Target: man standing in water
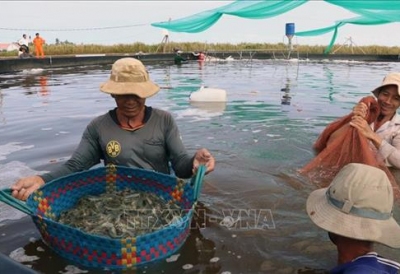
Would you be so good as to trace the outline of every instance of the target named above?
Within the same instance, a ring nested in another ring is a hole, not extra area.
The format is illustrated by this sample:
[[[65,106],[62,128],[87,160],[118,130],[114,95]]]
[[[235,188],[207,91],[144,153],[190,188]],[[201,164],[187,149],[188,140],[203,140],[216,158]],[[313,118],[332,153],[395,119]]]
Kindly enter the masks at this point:
[[[13,196],[24,201],[31,194],[45,183],[57,178],[88,169],[103,161],[106,165],[110,164],[147,169],[167,174],[171,174],[171,166],[177,177],[188,178],[197,172],[199,165],[205,165],[207,174],[214,170],[215,162],[214,158],[208,150],[204,148],[198,149],[193,156],[189,155],[184,146],[177,126],[171,114],[165,111],[145,105],[146,98],[153,96],[160,90],[159,86],[152,82],[146,69],[139,60],[132,58],[123,58],[116,61],[113,65],[109,80],[101,85],[100,90],[110,95],[115,100],[117,107],[92,120],[84,132],[79,145],[70,159],[57,169],[45,174],[22,178],[11,187]]]
[[[180,65],[183,63],[181,62],[186,62],[187,60],[181,56],[181,52],[182,53],[179,49],[177,52],[176,50],[176,54],[174,58],[174,62],[176,65]]]
[[[336,245],[338,254],[337,266],[329,272],[333,274],[343,273],[350,274],[372,273],[389,274],[397,274],[400,268],[400,263],[379,256],[373,249],[374,242],[383,244],[393,248],[400,248],[400,227],[392,216],[394,195],[391,184],[385,172],[378,168],[358,163],[352,163],[343,167],[336,176],[329,187],[316,190],[309,195],[306,206],[308,215],[317,226],[327,231],[332,242]]]

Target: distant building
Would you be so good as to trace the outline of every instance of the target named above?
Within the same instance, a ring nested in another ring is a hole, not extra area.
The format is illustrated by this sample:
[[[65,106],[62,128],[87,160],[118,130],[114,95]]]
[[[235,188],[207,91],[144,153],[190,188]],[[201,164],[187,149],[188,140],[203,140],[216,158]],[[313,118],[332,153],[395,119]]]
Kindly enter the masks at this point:
[[[19,49],[19,45],[16,43],[0,43],[0,51],[18,51]]]

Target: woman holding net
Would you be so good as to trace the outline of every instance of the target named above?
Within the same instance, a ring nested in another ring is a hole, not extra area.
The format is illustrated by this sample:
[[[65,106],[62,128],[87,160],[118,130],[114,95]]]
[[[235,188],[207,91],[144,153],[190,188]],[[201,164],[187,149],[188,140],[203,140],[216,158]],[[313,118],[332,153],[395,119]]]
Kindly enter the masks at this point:
[[[389,166],[400,170],[400,115],[396,113],[400,105],[400,73],[390,73],[384,79],[381,85],[372,91],[376,98],[369,96],[362,98],[359,103],[355,105],[351,113],[333,122],[327,126],[318,138],[314,145],[314,148],[317,154],[315,158],[300,170],[300,173],[307,175],[313,182],[323,187],[326,186],[343,166],[349,163],[361,163],[366,164],[380,168],[386,172],[393,185],[396,197],[400,197],[400,192],[399,187],[393,175],[388,168]]]

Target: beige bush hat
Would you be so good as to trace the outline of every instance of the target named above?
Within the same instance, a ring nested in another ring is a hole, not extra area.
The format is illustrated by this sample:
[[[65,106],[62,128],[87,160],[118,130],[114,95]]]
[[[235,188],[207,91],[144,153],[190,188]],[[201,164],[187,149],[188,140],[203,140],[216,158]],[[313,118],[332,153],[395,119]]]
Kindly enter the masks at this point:
[[[316,190],[309,195],[306,205],[307,212],[312,221],[318,226],[327,231],[350,238],[381,243],[390,247],[396,248],[400,248],[400,227],[392,216],[392,212],[394,196],[391,184],[385,172],[380,169],[367,165],[355,163],[351,163],[342,168],[333,180],[330,187]]]
[[[109,80],[101,85],[100,88],[101,91],[109,94],[118,95],[130,95],[128,94],[136,95],[142,98],[147,98],[152,96],[156,94],[160,89],[158,85],[154,83],[150,80],[149,75],[145,67],[142,62],[134,58],[123,58],[114,62],[112,66],[111,74]]]
[[[400,73],[391,73],[385,76],[381,85],[372,91],[373,94],[377,97],[378,97],[380,90],[382,87],[390,85],[396,85],[398,90],[399,96],[400,94]]]

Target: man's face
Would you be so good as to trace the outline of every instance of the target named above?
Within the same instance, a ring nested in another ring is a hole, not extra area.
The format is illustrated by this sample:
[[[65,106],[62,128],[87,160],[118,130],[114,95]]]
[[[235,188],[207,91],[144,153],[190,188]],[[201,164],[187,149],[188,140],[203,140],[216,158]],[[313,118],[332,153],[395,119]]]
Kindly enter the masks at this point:
[[[115,99],[117,106],[119,110],[125,117],[132,118],[138,115],[143,111],[146,99],[145,98],[141,98],[135,95],[113,95],[114,100]]]

